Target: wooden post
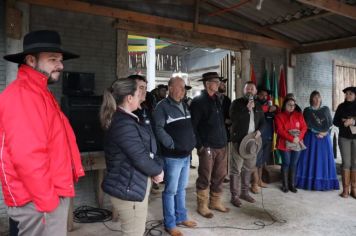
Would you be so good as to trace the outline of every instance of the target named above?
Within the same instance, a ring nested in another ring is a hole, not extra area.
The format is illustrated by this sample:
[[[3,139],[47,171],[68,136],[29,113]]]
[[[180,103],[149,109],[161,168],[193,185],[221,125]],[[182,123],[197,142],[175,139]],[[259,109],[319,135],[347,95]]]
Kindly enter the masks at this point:
[[[73,221],[73,208],[74,202],[73,198],[70,198],[69,208],[68,212],[67,225],[67,231],[70,232],[74,230]]]
[[[129,70],[128,61],[128,34],[126,30],[117,30],[117,70],[116,72],[117,78],[120,78],[128,76],[128,68]]]

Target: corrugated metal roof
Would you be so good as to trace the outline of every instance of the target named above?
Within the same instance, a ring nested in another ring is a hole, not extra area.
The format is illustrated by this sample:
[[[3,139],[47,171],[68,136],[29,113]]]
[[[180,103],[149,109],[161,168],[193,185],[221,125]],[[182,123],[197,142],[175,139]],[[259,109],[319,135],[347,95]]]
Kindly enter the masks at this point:
[[[296,41],[302,44],[345,38],[356,36],[356,20],[342,16],[311,6],[299,3],[298,1],[284,0],[263,0],[261,10],[256,10],[256,4],[261,0],[205,0],[200,3],[199,23],[238,31],[258,35],[268,35],[268,33],[262,31],[261,26],[269,32],[277,33],[283,37],[290,38],[291,41]],[[81,0],[89,3],[134,11],[159,16],[191,22],[194,22],[195,14],[195,0],[95,0]],[[356,8],[356,0],[340,0],[340,2],[347,4]],[[250,24],[239,23],[239,19],[249,20]],[[208,15],[214,12],[216,15],[210,16]],[[219,12],[222,8],[225,12]],[[235,16],[236,20],[231,19]],[[241,6],[233,8],[237,5]],[[210,9],[213,5],[213,10]],[[228,14],[230,18],[226,17]]]

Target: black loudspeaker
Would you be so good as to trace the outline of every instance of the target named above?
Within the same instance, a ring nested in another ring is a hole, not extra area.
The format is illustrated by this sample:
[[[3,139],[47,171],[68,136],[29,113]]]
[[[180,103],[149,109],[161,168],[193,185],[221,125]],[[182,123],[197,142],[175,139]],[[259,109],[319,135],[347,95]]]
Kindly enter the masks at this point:
[[[103,151],[103,138],[104,134],[100,124],[99,115],[100,108],[102,101],[102,96],[63,96],[61,102],[62,110],[67,116],[76,136],[77,142],[80,152],[97,151]]]
[[[86,95],[84,96],[92,95],[94,94],[95,82],[95,75],[94,73],[72,72],[64,71],[62,75],[63,76],[62,83],[62,93],[68,95],[81,96]]]

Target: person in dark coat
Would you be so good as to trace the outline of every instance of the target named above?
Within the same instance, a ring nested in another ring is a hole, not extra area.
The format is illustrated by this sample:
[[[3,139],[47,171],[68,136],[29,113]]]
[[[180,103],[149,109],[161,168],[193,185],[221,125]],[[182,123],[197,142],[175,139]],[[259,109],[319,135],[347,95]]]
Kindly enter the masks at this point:
[[[157,139],[161,145],[161,155],[164,162],[165,182],[165,188],[162,194],[164,224],[165,230],[172,236],[183,235],[176,225],[182,225],[186,227],[192,228],[196,226],[196,222],[188,219],[186,204],[186,190],[189,179],[189,166],[191,153],[195,145],[195,138],[192,125],[190,113],[188,107],[183,101],[185,90],[185,85],[184,80],[180,77],[171,77],[168,83],[169,93],[168,97],[162,100],[157,106],[153,114]]]
[[[231,100],[226,94],[227,89],[226,87],[227,79],[222,79],[218,89],[218,91],[217,95],[221,104],[223,113],[225,126],[228,142],[230,141],[230,132],[231,122],[229,112],[231,104]],[[227,150],[226,155],[227,159],[227,163],[229,163],[230,156],[230,152],[229,145],[228,143],[226,148]],[[228,177],[227,176],[224,180],[224,183],[228,183],[229,181]],[[227,164],[227,171],[229,171],[229,167]]]
[[[270,157],[272,152],[272,145],[274,130],[274,118],[279,108],[271,103],[273,102],[269,98],[270,90],[263,87],[259,87],[257,93],[256,102],[260,104],[264,113],[265,119],[266,121],[265,126],[261,134],[263,145],[257,156],[256,164],[256,168],[252,174],[251,192],[255,193],[259,193],[259,187],[266,188],[267,186],[262,180],[262,171],[264,166]]]
[[[163,173],[162,162],[157,158],[156,153],[157,148],[155,138],[151,132],[140,122],[138,117],[132,112],[138,109],[141,102],[141,90],[137,87],[137,81],[129,78],[117,79],[104,93],[100,114],[101,123],[106,132],[104,142],[104,148],[107,171],[102,184],[102,188],[104,192],[110,195],[110,199],[113,205],[120,213],[121,230],[127,235],[143,235],[145,230],[145,224],[147,216],[148,199],[151,180],[156,183],[163,181]]]
[[[345,94],[345,101],[338,106],[333,119],[333,124],[339,128],[339,137],[338,144],[339,144],[342,161],[342,179],[343,191],[340,196],[346,198],[349,196],[350,192],[352,197],[356,199],[356,126],[355,122],[356,118],[356,87],[348,87],[343,90]],[[351,192],[350,189],[350,182],[351,184]]]
[[[227,159],[225,154],[226,150],[227,139],[222,108],[217,94],[219,85],[221,81],[221,77],[215,72],[208,72],[202,75],[202,80],[205,88],[200,95],[194,98],[191,105],[192,122],[196,138],[196,147],[199,158],[198,178],[196,182],[198,209],[197,208],[198,213],[207,218],[212,218],[213,214],[210,209],[217,210],[223,212],[227,212],[230,210],[224,206],[221,201],[221,198],[223,190],[223,181],[227,174]],[[209,191],[210,193],[210,200],[209,197]]]
[[[233,144],[233,154],[230,163],[230,182],[231,202],[234,206],[239,207],[242,205],[240,198],[251,203],[256,202],[249,194],[249,188],[252,170],[255,170],[257,154],[251,158],[245,159],[239,152],[241,142],[246,135],[253,134],[255,139],[259,139],[264,128],[265,122],[264,114],[261,105],[255,101],[255,96],[257,92],[256,85],[251,81],[245,82],[243,97],[234,100],[230,109],[230,117],[232,122],[231,131],[231,141]]]

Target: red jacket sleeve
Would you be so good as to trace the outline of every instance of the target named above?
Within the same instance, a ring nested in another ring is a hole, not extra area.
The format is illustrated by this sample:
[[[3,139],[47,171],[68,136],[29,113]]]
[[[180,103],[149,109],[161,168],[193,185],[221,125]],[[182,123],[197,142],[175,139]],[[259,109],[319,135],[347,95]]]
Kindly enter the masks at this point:
[[[47,148],[50,122],[46,110],[46,106],[43,97],[30,90],[21,87],[14,92],[14,96],[9,98],[5,111],[3,117],[6,122],[5,129],[5,137],[11,160],[19,177],[26,189],[32,197],[36,209],[41,212],[51,212],[59,205],[59,198],[56,194],[49,169],[50,159],[48,155]]]
[[[287,128],[285,126],[285,122],[283,120],[283,113],[278,113],[280,114],[276,115],[275,119],[276,131],[277,135],[278,135],[282,138],[287,140],[291,142],[293,142],[294,138],[294,136],[289,133]]]

